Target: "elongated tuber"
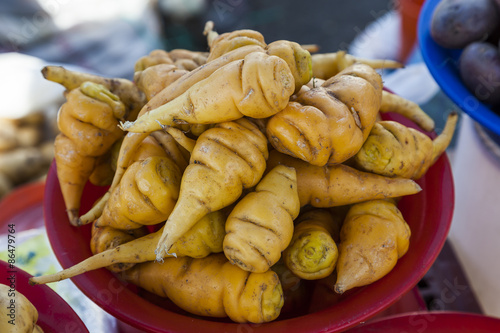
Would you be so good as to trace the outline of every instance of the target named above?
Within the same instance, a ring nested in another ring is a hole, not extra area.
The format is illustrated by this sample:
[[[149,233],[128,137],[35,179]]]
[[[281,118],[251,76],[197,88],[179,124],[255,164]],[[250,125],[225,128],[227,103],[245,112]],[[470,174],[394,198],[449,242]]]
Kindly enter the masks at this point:
[[[92,225],[90,247],[91,251],[94,255],[117,247],[122,244],[129,242],[137,238],[144,236],[148,233],[146,227],[135,229],[130,231],[117,229],[110,227],[98,227],[95,223]],[[134,264],[118,262],[105,267],[114,272],[120,272],[133,266]]]
[[[353,205],[348,212],[345,220],[341,229],[341,238],[337,268],[337,280],[335,284],[335,291],[341,294],[350,289],[370,284],[384,276],[392,270],[398,261],[408,250],[411,232],[409,227],[394,201],[388,200],[374,200]]]
[[[69,70],[61,66],[47,66],[42,69],[42,74],[47,80],[61,84],[69,91],[76,89],[81,86],[84,82],[90,82],[104,86],[108,90],[115,95],[117,95],[124,104],[126,109],[126,114],[124,118],[129,119],[135,119],[139,111],[144,105],[146,101],[144,93],[131,81],[123,78],[108,78],[97,75]]]
[[[102,215],[95,222],[98,227],[109,226],[117,229],[128,230],[139,228],[144,225],[154,225],[166,220],[173,208],[178,198],[181,178],[182,174],[177,166],[171,159],[166,157],[153,156],[145,159],[146,160],[136,162],[129,167],[125,173],[119,185],[111,194]]]
[[[297,191],[296,173],[294,169],[281,165],[274,167],[259,183],[254,191],[249,193],[238,202],[231,212],[226,223],[226,234],[223,245],[225,254],[229,261],[243,269],[254,272],[265,272],[281,258],[281,253],[289,245],[293,232],[293,221],[298,215],[300,207]]]
[[[380,113],[391,112],[400,114],[416,123],[419,127],[426,131],[430,131],[434,130],[435,124],[433,119],[426,113],[422,110],[418,104],[398,95],[384,90],[382,93],[382,102],[380,108]]]
[[[458,118],[457,112],[453,112],[449,115],[442,133],[433,140],[428,135],[417,130],[394,121],[380,121],[373,127],[369,136],[358,153],[353,158],[354,166],[360,169],[382,175],[391,177],[395,176],[416,179],[421,178],[427,171],[444,152],[452,140]]]
[[[255,52],[249,54],[242,60],[232,62],[215,71],[210,77],[195,84],[180,96],[152,111],[139,117],[136,121],[122,123],[122,128],[127,131],[136,132],[150,132],[161,129],[161,125],[171,125],[177,122],[198,123],[202,124],[236,120],[244,116],[249,116],[257,118],[266,118],[282,110],[286,105],[295,88],[295,82],[288,65],[280,58],[276,56],[269,56],[264,53]]]
[[[229,262],[223,254],[213,254],[205,258],[195,259],[186,257],[180,258],[166,258],[163,263],[151,262],[140,264],[122,273],[123,279],[162,297],[167,297],[181,308],[195,315],[214,317],[229,317],[232,321],[242,323],[262,323],[271,321],[277,318],[283,305],[283,295],[280,281],[275,272],[269,270],[264,273],[257,273],[245,271]]]
[[[415,194],[421,191],[421,187],[413,180],[399,177],[395,178],[387,177],[367,172],[363,172],[343,164],[319,167],[277,151],[273,150],[270,154],[267,164],[268,169],[280,164],[295,168],[297,175],[297,186],[301,207],[308,205],[319,208],[324,208],[342,206],[373,199],[378,199],[399,197],[407,195]]]
[[[355,63],[363,63],[375,69],[390,68],[388,69],[402,68],[403,64],[393,60],[387,59],[371,59],[356,57],[352,55],[348,54],[344,51],[336,51],[338,52],[324,53],[317,53],[312,56],[312,62],[313,76],[317,78],[326,80],[337,74],[345,68],[354,64]]]
[[[91,243],[92,249],[95,254],[73,266],[53,274],[30,278],[30,284],[45,284],[59,281],[101,268],[110,268],[115,272],[120,272],[131,268],[136,264],[151,261],[157,259],[155,252],[156,245],[163,231],[163,227],[157,231],[134,239],[129,239],[123,231],[110,229],[109,227],[95,227],[95,238]],[[182,237],[173,245],[178,257],[202,258],[214,253],[222,252],[222,244],[225,232],[224,227],[227,215],[225,211],[215,211],[203,217]],[[142,229],[128,234],[133,237],[142,234]],[[118,245],[114,241],[107,236],[118,237]],[[166,255],[160,260],[162,261],[171,255]],[[106,245],[109,249],[103,249]]]
[[[325,82],[319,87],[303,91],[282,111],[271,117],[267,124],[267,136],[273,147],[281,152],[319,166],[330,164],[342,163],[357,153],[366,139],[378,115],[382,94],[382,82],[379,74],[368,65],[356,64],[351,66]]]
[[[232,204],[241,196],[243,190],[255,186],[260,180],[266,168],[266,160],[268,156],[267,141],[263,133],[251,122],[242,117],[238,121],[221,123],[206,131],[197,139],[196,144],[192,153],[190,163],[182,175],[179,197],[172,212],[166,222],[162,237],[158,244],[157,253],[159,258],[163,258],[163,253],[171,251],[171,246],[202,217],[212,211],[219,210]]]

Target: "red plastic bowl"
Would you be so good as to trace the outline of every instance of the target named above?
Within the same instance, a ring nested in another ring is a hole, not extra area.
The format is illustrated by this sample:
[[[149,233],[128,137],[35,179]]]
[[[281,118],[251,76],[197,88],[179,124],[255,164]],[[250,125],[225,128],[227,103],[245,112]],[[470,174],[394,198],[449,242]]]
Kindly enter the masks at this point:
[[[31,286],[28,282],[31,275],[17,267],[11,268],[8,263],[4,261],[0,261],[0,278],[1,283],[9,286],[9,280],[6,279],[14,274],[15,291],[24,295],[35,307],[39,313],[38,324],[46,333],[71,332],[79,332],[83,333],[88,331],[84,324],[71,307],[54,291],[49,286],[43,285]],[[5,309],[2,309],[2,314],[5,314]],[[19,313],[15,316],[19,318]]]
[[[446,239],[452,219],[454,204],[454,187],[451,168],[447,156],[443,155],[418,182],[423,190],[415,195],[404,197],[400,202],[400,208],[412,230],[409,250],[406,255],[399,260],[395,268],[383,278],[370,285],[350,291],[338,298],[338,302],[333,304],[315,305],[316,312],[303,314],[292,318],[279,318],[273,322],[259,325],[230,323],[216,319],[195,317],[173,307],[166,309],[148,301],[137,294],[137,288],[124,284],[106,269],[95,270],[73,278],[74,283],[91,299],[106,311],[118,319],[132,326],[148,332],[192,332],[197,331],[210,332],[241,331],[248,330],[254,332],[338,332],[352,327],[371,318],[394,303],[417,284],[434,262]],[[89,246],[90,226],[80,227],[72,227],[68,221],[56,173],[56,168],[53,163],[46,181],[44,205],[45,221],[50,242],[57,257],[63,267],[67,268],[92,255]],[[105,189],[89,185],[84,190],[82,206],[83,213],[104,193]],[[403,118],[396,115],[387,117],[413,127],[415,126]]]
[[[429,333],[495,333],[500,332],[500,318],[491,317],[478,314],[458,312],[445,312],[418,312],[392,316],[366,323],[347,331],[346,333],[399,333],[403,332],[412,333],[418,333],[422,332]]]

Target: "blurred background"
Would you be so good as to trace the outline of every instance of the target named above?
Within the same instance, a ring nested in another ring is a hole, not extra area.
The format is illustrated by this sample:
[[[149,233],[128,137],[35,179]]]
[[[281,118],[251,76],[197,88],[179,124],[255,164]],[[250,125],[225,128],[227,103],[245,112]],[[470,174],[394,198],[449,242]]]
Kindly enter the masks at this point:
[[[254,29],[260,31],[268,42],[281,39],[291,40],[303,44],[316,44],[322,53],[344,50],[359,57],[397,60],[406,65],[403,69],[381,71],[386,87],[421,106],[436,122],[436,132],[440,132],[448,113],[452,110],[460,111],[440,90],[422,61],[416,41],[416,25],[422,0],[360,0],[356,1],[324,0],[308,1],[286,0],[267,1],[225,0],[1,0],[0,5],[0,110],[0,198],[23,184],[43,179],[53,158],[53,139],[57,133],[55,122],[57,111],[64,101],[63,88],[57,84],[44,80],[40,72],[42,66],[55,64],[108,77],[133,78],[135,61],[156,49],[183,49],[208,51],[206,36],[202,34],[206,21],[213,20],[215,31],[221,33],[239,29]],[[446,248],[419,286],[430,309],[444,288],[443,283],[451,281],[460,285],[467,285],[467,280],[457,263],[452,248]],[[440,310],[462,310],[481,312],[471,288],[460,291],[453,303],[442,304]],[[453,160],[455,140],[447,151]]]

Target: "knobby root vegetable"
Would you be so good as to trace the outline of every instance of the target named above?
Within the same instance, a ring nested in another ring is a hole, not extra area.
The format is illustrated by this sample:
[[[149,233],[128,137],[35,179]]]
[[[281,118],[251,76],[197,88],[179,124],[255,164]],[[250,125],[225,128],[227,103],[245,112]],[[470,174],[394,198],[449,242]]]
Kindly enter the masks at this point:
[[[394,201],[388,200],[374,200],[352,205],[341,228],[341,240],[339,248],[339,256],[337,266],[337,280],[335,284],[335,291],[341,294],[350,289],[370,284],[384,276],[392,270],[398,261],[408,250],[411,232],[409,227]]]
[[[75,147],[74,142],[68,138],[64,134],[60,134],[55,137],[54,146],[56,167],[57,175],[63,196],[67,213],[69,220],[72,225],[78,225],[78,219],[80,207],[80,202],[84,187],[94,169],[97,159],[96,157],[88,156],[84,156],[78,153],[77,147]]]
[[[314,209],[300,214],[296,221],[293,236],[289,246],[283,251],[283,259],[285,264],[294,274],[303,279],[310,280],[314,280],[323,278],[331,274],[335,268],[338,256],[338,250],[337,245],[333,239],[336,227],[335,222],[330,212],[325,209]]]
[[[94,223],[93,223],[91,232],[90,247],[92,254],[97,254],[117,247],[122,244],[129,242],[137,238],[147,235],[149,231],[144,227],[136,229],[130,231],[117,229],[110,227],[99,227]],[[120,272],[133,266],[133,264],[120,262],[105,267],[114,272]]]
[[[393,93],[384,90],[382,93],[382,102],[380,108],[380,113],[391,112],[398,113],[411,120],[424,130],[429,132],[434,130],[435,124],[433,119],[426,113],[421,109],[419,105],[403,97]]]
[[[256,125],[244,118],[236,121],[221,123],[203,133],[197,140],[188,165],[182,176],[179,197],[167,221],[156,251],[158,258],[162,258],[164,252],[169,252],[172,245],[202,217],[210,212],[219,210],[232,204],[241,196],[243,190],[255,186],[260,180],[265,170],[268,154],[266,138]]]
[[[281,253],[288,245],[292,237],[294,227],[293,222],[298,215],[300,206],[297,190],[296,174],[294,169],[282,165],[278,165],[266,174],[253,191],[244,196],[236,205],[231,212],[226,223],[226,234],[223,245],[224,252],[229,261],[243,269],[253,272],[265,272],[281,258]]]
[[[229,52],[190,72],[176,80],[174,84],[169,85],[155,95],[142,109],[138,116],[146,114],[153,110],[158,108],[186,92],[190,87],[199,82],[206,79],[218,69],[234,61],[241,60],[247,55],[254,52],[266,52],[270,55],[275,55],[285,60],[294,76],[295,86],[299,86],[308,82],[312,75],[310,54],[306,51],[297,47],[296,43],[285,41],[277,41],[268,45],[267,50],[258,45],[249,45],[243,46]],[[110,192],[117,186],[126,168],[130,164],[130,160],[136,147],[147,135],[147,133],[133,133],[129,132],[125,137],[124,142],[120,151],[117,167],[113,181],[110,187]],[[179,127],[188,126],[191,133],[198,136],[206,129],[205,124],[186,124],[184,122],[175,125]],[[92,218],[86,216],[82,218],[85,221],[89,221],[101,215],[104,202],[109,196],[103,196],[103,202],[95,207],[89,214]]]
[[[382,83],[380,75],[373,69],[367,65],[361,64],[351,66],[325,82],[319,87],[303,91],[283,110],[270,118],[267,124],[267,134],[269,141],[276,150],[304,160],[314,165],[322,166],[328,163],[332,164],[341,163],[353,156],[361,147],[376,120],[382,98]]]
[[[96,227],[95,231],[97,239],[91,243],[94,255],[68,268],[53,274],[30,278],[30,284],[45,284],[63,280],[94,270],[105,267],[115,272],[119,272],[129,269],[138,263],[156,260],[155,248],[162,233],[163,227],[152,233],[131,240],[124,233],[116,234],[121,230],[114,230],[107,227]],[[222,252],[222,245],[225,233],[224,229],[227,213],[221,210],[208,214],[201,219],[181,238],[174,245],[178,257],[202,258],[214,253]],[[142,234],[142,229],[139,234],[129,233],[132,237]],[[118,242],[113,240],[118,236]],[[162,260],[170,256],[166,255]],[[107,234],[111,229],[112,233]]]
[[[182,174],[176,164],[169,157],[153,156],[145,159],[146,160],[136,162],[129,167],[125,173],[119,185],[111,194],[102,214],[95,222],[98,227],[109,226],[117,229],[128,230],[137,229],[144,225],[154,225],[166,220],[173,208],[178,198],[180,185]]]
[[[184,75],[175,81],[175,84],[171,84],[167,86],[153,97],[140,111],[139,116],[144,115],[160,107],[186,92],[193,85],[207,78],[218,69],[234,61],[243,59],[247,55],[253,52],[264,52],[263,47],[256,45],[248,45],[236,49]],[[147,137],[149,133],[136,133],[128,132],[123,141],[118,158],[116,171],[108,192],[109,194],[119,183],[127,167],[131,164],[131,160],[138,145]],[[100,216],[106,201],[110,194],[103,196],[100,203],[96,205],[86,214],[80,218],[83,224],[89,223]],[[183,123],[178,126],[184,126],[187,125]]]
[[[0,321],[0,332],[7,332],[19,333],[30,332],[44,332],[37,324],[39,316],[38,311],[30,300],[18,290],[12,291],[11,287],[2,283],[0,285],[0,305],[3,310],[2,318]],[[12,318],[7,316],[8,310],[14,303],[15,306],[15,316],[12,320],[15,324],[8,321]]]
[[[118,127],[118,119],[124,119],[126,112],[124,104],[104,86],[91,82],[83,82],[80,87],[65,93],[66,101],[61,107],[58,113],[57,122],[60,132],[57,136],[54,148],[58,176],[70,223],[77,225],[79,213],[81,194],[83,187],[91,175],[100,157],[109,152],[113,144],[121,138],[123,134]]]
[[[168,52],[168,53],[174,64],[180,69],[191,71],[197,68],[206,64],[209,53],[202,51],[195,51],[184,49],[174,49]]]
[[[168,157],[177,165],[181,173],[182,173],[189,163],[189,152],[176,143],[176,141],[169,134],[162,131],[156,131],[146,136],[135,148],[130,155],[129,163],[131,164],[144,161],[147,157]],[[92,222],[101,216],[112,192],[116,191],[117,186],[113,186],[113,183],[103,197],[87,212],[78,218],[77,223],[79,225],[84,225]],[[124,173],[129,166],[125,167],[121,167]],[[115,172],[113,182],[116,178],[116,170]],[[124,142],[131,142],[125,140],[124,138]],[[123,176],[119,178],[121,180]],[[118,167],[116,162],[116,167]]]
[[[458,118],[457,112],[452,112],[448,116],[445,126],[441,134],[433,140],[426,134],[415,129],[394,121],[380,121],[373,127],[369,136],[358,153],[353,158],[354,166],[359,169],[390,177],[402,177],[416,179],[421,178],[427,171],[445,151],[452,140]]]
[[[150,292],[169,299],[179,307],[195,315],[214,317],[229,317],[232,321],[240,323],[262,323],[269,322],[277,318],[283,305],[283,294],[280,281],[275,272],[269,270],[264,273],[257,273],[245,271],[229,262],[223,253],[210,255],[204,258],[196,259],[187,257],[179,258],[166,258],[163,263],[154,262],[142,263],[122,273],[124,279]]]
[[[297,186],[301,207],[308,205],[319,208],[324,208],[347,205],[367,200],[399,197],[414,194],[421,191],[421,187],[413,180],[399,177],[393,178],[379,175],[367,172],[363,172],[343,164],[319,167],[273,150],[267,162],[267,168],[271,168],[279,164],[281,164],[295,168],[297,173]]]
[[[154,49],[148,54],[141,57],[135,62],[134,67],[134,72],[139,72],[151,67],[158,65],[173,65],[173,61],[169,55],[167,51],[160,49]],[[134,81],[135,83],[135,78]]]
[[[125,112],[124,104],[113,94],[103,86],[88,82],[84,82],[80,87],[65,94],[66,101],[61,107],[58,113],[57,123],[60,131],[74,142],[80,154],[87,156],[103,156],[117,140],[123,136],[118,127],[118,119],[122,119]]]
[[[125,106],[127,111],[125,117],[127,119],[135,119],[139,111],[144,105],[146,101],[144,93],[130,80],[119,78],[107,78],[96,75],[80,72],[72,71],[60,66],[47,66],[42,69],[42,74],[47,80],[61,84],[69,91],[76,89],[84,82],[91,82],[102,85],[112,93],[118,96]]]
[[[176,66],[172,64],[159,64],[144,69],[140,71],[136,71],[134,74],[134,81],[140,90],[144,92],[147,101],[149,101],[157,94],[165,88],[187,73],[188,71],[180,69]]]
[[[219,34],[213,30],[214,26],[213,21],[208,21],[205,25],[204,33],[207,37],[208,46],[210,47],[209,54],[206,61],[210,62],[233,50],[249,45],[256,45],[264,48],[266,45],[263,35],[258,31],[247,29],[237,30],[221,34]]]
[[[124,130],[132,132],[150,132],[161,129],[161,125],[172,125],[178,122],[205,124],[236,120],[244,116],[259,118],[266,118],[279,112],[285,107],[294,91],[295,87],[295,82],[289,67],[284,60],[276,56],[269,56],[265,53],[255,52],[249,54],[242,60],[232,62],[216,70],[210,77],[195,84],[180,96],[154,110],[143,115],[133,122],[124,122],[121,126]]]
[[[375,69],[382,69],[387,68],[391,69],[402,68],[404,65],[399,62],[387,59],[367,59],[358,57],[348,54],[344,51],[336,51],[338,52],[326,53],[317,53],[312,55],[312,64],[313,76],[316,78],[327,80],[340,72],[346,68],[356,63],[363,63]]]

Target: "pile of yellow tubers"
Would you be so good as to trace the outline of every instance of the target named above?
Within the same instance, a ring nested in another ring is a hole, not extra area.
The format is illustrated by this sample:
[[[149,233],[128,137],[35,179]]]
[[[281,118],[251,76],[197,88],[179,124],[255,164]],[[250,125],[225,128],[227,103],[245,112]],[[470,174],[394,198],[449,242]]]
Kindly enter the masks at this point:
[[[285,305],[288,285],[284,283],[283,274],[292,274],[303,281],[333,278],[330,288],[338,293],[369,284],[385,276],[408,250],[411,232],[397,206],[400,197],[417,193],[422,190],[416,182],[448,147],[456,126],[457,114],[451,112],[443,132],[433,140],[423,132],[434,130],[434,122],[418,105],[386,91],[377,69],[401,67],[396,61],[358,59],[344,52],[310,54],[308,47],[284,39],[267,44],[259,31],[241,30],[218,34],[209,21],[205,30],[209,52],[155,50],[137,61],[133,82],[121,78],[113,79],[69,71],[61,67],[46,67],[43,71],[45,77],[66,87],[66,102],[60,110],[58,119],[60,131],[54,145],[57,171],[70,222],[76,227],[93,223],[91,245],[93,256],[56,274],[31,278],[31,284],[50,283],[104,267],[145,290],[170,299],[181,308],[195,315],[228,318],[235,322],[263,323],[277,319]],[[98,185],[109,185],[109,190],[88,212],[80,213],[83,186],[89,181]],[[408,118],[425,131],[420,131],[380,117],[383,112],[396,112]]]

